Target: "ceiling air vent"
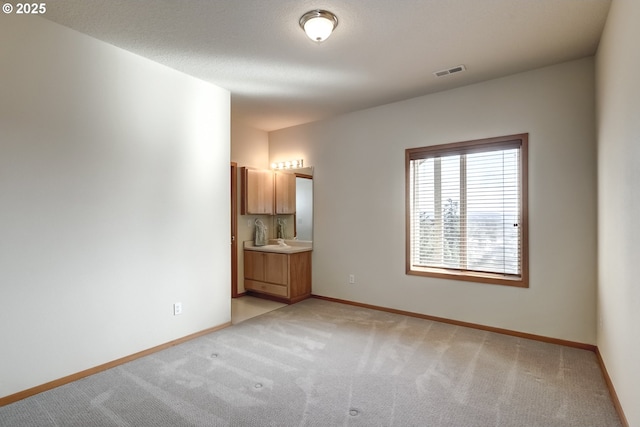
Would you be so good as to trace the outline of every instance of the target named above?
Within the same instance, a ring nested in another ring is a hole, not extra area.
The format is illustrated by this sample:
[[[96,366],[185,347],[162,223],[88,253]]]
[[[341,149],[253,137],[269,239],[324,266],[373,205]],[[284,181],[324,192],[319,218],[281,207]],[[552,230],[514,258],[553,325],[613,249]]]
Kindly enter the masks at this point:
[[[467,68],[463,65],[459,65],[445,70],[441,70],[433,73],[436,77],[441,77],[460,72],[467,70],[465,69]]]

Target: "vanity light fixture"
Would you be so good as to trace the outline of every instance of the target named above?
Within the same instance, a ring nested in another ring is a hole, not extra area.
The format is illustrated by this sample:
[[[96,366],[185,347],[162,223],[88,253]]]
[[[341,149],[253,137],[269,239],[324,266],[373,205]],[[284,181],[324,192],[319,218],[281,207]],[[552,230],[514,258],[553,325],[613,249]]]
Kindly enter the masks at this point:
[[[283,169],[302,168],[303,166],[303,159],[299,159],[297,160],[288,161],[280,162],[275,162],[271,164],[271,168],[274,169]]]
[[[338,25],[338,18],[332,13],[325,10],[317,9],[308,12],[301,16],[299,23],[300,27],[304,30],[306,34],[311,40],[319,43],[327,39]]]

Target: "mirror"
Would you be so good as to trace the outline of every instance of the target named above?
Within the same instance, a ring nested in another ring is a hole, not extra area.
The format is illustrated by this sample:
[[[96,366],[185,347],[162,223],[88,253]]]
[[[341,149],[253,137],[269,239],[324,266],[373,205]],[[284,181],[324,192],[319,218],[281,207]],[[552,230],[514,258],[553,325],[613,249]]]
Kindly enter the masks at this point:
[[[303,168],[312,170],[301,172],[301,169],[295,170],[296,176],[296,203],[295,226],[296,235],[298,240],[313,241],[313,183],[312,168]]]

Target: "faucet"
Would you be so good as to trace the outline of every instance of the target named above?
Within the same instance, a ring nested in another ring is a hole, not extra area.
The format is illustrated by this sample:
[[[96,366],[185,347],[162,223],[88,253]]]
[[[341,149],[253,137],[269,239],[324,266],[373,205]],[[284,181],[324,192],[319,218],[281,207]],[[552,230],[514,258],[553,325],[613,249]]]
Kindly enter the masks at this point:
[[[284,241],[284,239],[280,238],[278,238],[277,241],[278,245],[282,247],[288,246]]]

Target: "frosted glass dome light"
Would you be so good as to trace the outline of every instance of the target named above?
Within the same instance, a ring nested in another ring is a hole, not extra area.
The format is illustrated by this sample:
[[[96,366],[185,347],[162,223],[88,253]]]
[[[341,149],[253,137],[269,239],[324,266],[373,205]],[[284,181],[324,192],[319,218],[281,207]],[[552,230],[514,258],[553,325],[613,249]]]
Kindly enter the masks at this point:
[[[338,18],[332,13],[325,10],[313,10],[306,13],[300,18],[299,23],[302,28],[310,39],[318,43],[327,39],[338,24]]]

